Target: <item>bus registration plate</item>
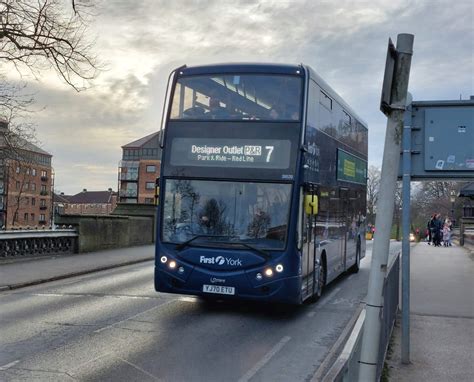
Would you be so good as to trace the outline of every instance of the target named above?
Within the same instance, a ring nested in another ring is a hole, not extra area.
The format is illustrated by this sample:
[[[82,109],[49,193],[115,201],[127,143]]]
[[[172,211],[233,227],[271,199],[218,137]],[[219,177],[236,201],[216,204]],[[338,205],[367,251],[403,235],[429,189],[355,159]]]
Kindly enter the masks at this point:
[[[220,294],[229,295],[235,295],[235,288],[233,287],[214,285],[203,285],[203,292],[208,293]]]

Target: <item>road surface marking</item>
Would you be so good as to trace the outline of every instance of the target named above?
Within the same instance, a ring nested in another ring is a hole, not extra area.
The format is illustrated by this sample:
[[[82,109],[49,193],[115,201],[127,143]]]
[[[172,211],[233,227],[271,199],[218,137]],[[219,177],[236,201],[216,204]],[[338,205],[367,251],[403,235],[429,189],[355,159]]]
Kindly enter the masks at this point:
[[[135,315],[114,323],[106,326],[102,328],[95,330],[94,333],[99,333],[103,331],[111,328],[117,325],[132,319],[138,316],[153,310],[164,306],[174,302],[180,302],[178,301],[189,302],[194,302],[197,300],[193,298],[181,297],[179,297],[179,298],[167,301],[159,305],[153,307],[142,312],[138,313]]]
[[[125,363],[131,366],[145,374],[152,378],[153,380],[160,381],[160,379],[136,365],[120,357],[116,357]]]
[[[94,333],[99,333],[103,331],[111,328],[117,325],[132,319],[140,315],[144,314],[153,310],[160,307],[167,305],[172,302],[179,301],[174,299],[175,300],[170,300],[146,310],[139,313],[135,315],[122,320],[106,326],[102,328],[95,330]]]
[[[16,360],[0,367],[0,371],[4,371],[7,370],[15,365],[20,362],[20,360]]]
[[[283,347],[283,346],[292,338],[288,336],[284,336],[269,352],[268,351],[262,359],[258,362],[243,376],[237,382],[246,382],[250,380],[265,364],[269,362],[272,357],[280,351]]]
[[[336,287],[331,293],[318,303],[317,303],[316,307],[317,309],[312,311],[307,314],[308,317],[312,317],[316,314],[317,310],[321,308],[337,294],[341,289],[340,287]]]

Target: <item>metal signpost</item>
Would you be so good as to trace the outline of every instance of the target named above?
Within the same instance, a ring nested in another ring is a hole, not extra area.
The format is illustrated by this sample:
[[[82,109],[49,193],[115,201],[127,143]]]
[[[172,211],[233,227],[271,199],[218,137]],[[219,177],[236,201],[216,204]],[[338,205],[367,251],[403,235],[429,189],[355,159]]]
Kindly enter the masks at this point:
[[[448,101],[413,101],[407,108],[404,119],[402,159],[399,176],[403,181],[402,196],[403,200],[402,215],[402,230],[403,234],[402,249],[402,324],[401,355],[402,363],[406,364],[410,362],[410,248],[409,236],[411,223],[410,218],[410,180],[474,180],[474,96],[470,100]]]
[[[389,41],[381,103],[381,110],[388,116],[384,148],[379,197],[377,209],[385,213],[376,215],[377,234],[374,241],[366,308],[366,318],[364,326],[360,359],[359,381],[376,381],[382,323],[381,320],[383,304],[383,285],[387,270],[391,229],[399,158],[404,115],[413,47],[414,36],[410,34],[398,34],[396,49],[393,48],[393,44]]]

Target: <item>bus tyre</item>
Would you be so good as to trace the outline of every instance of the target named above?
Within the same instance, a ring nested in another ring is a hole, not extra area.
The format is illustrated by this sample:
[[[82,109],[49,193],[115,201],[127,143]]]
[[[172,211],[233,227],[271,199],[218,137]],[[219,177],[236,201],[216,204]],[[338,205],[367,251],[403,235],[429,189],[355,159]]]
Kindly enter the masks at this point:
[[[351,273],[358,273],[360,268],[360,257],[361,247],[360,240],[359,238],[357,245],[356,255],[355,264],[349,269]]]
[[[318,273],[318,277],[316,285],[315,293],[312,298],[311,300],[312,302],[316,302],[321,296],[323,292],[325,284],[326,284],[326,270],[325,263],[321,260],[323,259],[319,259],[317,269]]]

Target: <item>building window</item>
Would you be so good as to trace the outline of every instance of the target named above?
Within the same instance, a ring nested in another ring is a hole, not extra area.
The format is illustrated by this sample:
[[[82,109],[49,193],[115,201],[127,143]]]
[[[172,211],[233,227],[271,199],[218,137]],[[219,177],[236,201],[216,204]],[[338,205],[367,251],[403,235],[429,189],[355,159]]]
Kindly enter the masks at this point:
[[[144,199],[145,204],[154,204],[154,198],[145,198],[145,201]]]
[[[153,190],[155,187],[155,183],[153,182],[146,182],[145,188],[148,190]]]
[[[31,183],[31,190],[34,191],[36,190],[36,184],[35,183]]]
[[[16,190],[20,190],[20,181],[16,181]]]
[[[29,182],[26,182],[25,184],[25,188],[23,189],[28,190],[29,188],[29,184],[30,186]]]
[[[30,175],[30,168],[26,168],[26,174],[29,175]]]
[[[35,198],[31,198],[31,205],[34,206],[35,206],[36,202],[36,199]]]
[[[46,206],[46,200],[45,199],[41,199],[40,202],[40,206],[42,207]]]
[[[156,171],[156,166],[154,165],[147,165],[146,168],[146,172],[149,173],[155,173]]]
[[[46,222],[45,214],[40,214],[40,220],[39,218],[40,222]]]
[[[16,168],[16,173],[19,174],[20,172],[20,168],[18,165]]]
[[[24,221],[27,222],[28,222],[29,213],[28,215],[28,213],[24,213]]]
[[[46,192],[46,185],[41,185],[41,192]]]
[[[32,176],[36,176],[36,170],[34,167],[32,170]]]
[[[33,223],[35,220],[35,214],[33,213],[30,214],[31,220]]]
[[[41,177],[47,177],[47,171],[45,170],[41,170]]]

